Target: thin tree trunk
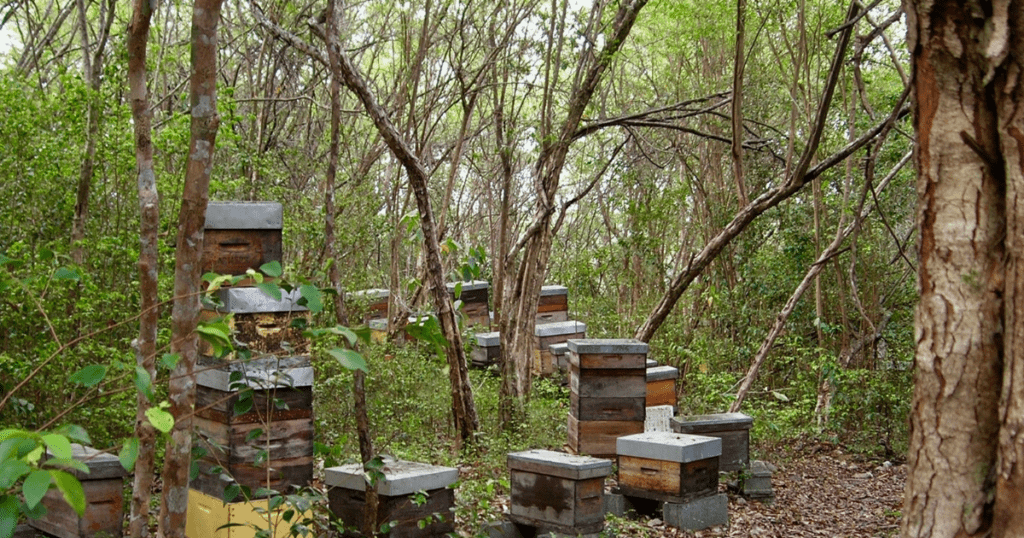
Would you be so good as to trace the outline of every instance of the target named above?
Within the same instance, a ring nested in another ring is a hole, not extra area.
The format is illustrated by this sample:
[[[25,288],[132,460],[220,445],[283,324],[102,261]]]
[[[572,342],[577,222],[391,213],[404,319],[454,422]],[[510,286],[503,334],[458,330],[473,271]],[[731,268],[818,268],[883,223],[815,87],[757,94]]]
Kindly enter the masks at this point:
[[[155,357],[159,314],[158,267],[159,200],[153,163],[153,151],[147,82],[146,60],[152,5],[148,0],[134,0],[132,19],[128,29],[129,81],[130,100],[134,125],[137,176],[140,210],[140,252],[139,256],[140,302],[141,311],[139,337],[136,343],[137,364],[145,370],[152,383],[156,380]],[[149,505],[154,478],[155,446],[155,431],[145,414],[151,403],[140,391],[137,396],[136,434],[139,440],[139,449],[135,467],[128,535],[132,538],[141,538],[149,534]]]
[[[742,141],[743,137],[743,119],[742,112],[743,90],[743,81],[745,62],[745,26],[746,0],[737,0],[737,10],[734,67],[732,98],[732,139],[731,150],[734,178],[740,207],[746,206],[749,202],[744,178]]]
[[[166,449],[162,475],[163,491],[161,502],[159,537],[164,538],[184,538],[189,485],[192,419],[195,397],[195,366],[198,355],[196,329],[200,308],[200,271],[205,218],[216,137],[219,121],[216,108],[217,28],[220,17],[221,0],[196,0],[193,9],[191,44],[191,81],[190,92],[191,132],[187,166],[178,223],[171,341],[172,351],[179,355],[178,363],[172,371],[168,388],[169,412],[176,418]]]

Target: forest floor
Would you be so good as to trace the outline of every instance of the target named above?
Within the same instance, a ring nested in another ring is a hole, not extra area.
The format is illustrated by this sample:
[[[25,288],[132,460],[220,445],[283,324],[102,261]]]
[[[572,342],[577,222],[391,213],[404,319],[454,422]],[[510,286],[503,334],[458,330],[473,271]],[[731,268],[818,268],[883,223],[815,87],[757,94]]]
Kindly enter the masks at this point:
[[[906,467],[902,461],[891,462],[869,459],[828,443],[796,441],[786,447],[767,452],[762,449],[759,456],[774,468],[771,480],[775,498],[773,502],[750,501],[721,483],[720,490],[729,493],[729,526],[688,532],[667,526],[658,518],[641,518],[627,522],[619,520],[615,534],[620,537],[641,538],[740,537],[777,538],[827,537],[832,538],[890,537],[898,535],[903,501]],[[507,509],[507,498],[498,497],[495,501]],[[468,529],[460,529],[462,536],[472,536]]]

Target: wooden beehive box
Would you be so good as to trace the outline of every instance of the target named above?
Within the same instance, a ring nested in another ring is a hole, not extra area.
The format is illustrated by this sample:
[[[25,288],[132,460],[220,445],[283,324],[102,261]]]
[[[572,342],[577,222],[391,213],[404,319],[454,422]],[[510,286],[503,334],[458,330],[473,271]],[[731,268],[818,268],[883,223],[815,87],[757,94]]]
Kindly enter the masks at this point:
[[[570,449],[575,452],[610,458],[615,458],[616,439],[620,436],[643,432],[646,413],[646,376],[645,371],[647,344],[637,340],[615,339],[582,339],[568,341],[569,358],[570,412],[568,418],[568,437]]]
[[[537,323],[544,323],[564,321],[569,321],[568,304],[568,291],[566,287],[558,285],[544,285],[541,290],[538,303]]]
[[[286,355],[309,353],[309,343],[302,330],[292,325],[294,318],[310,319],[307,308],[297,303],[301,296],[298,290],[287,292],[283,290],[280,301],[270,297],[257,288],[234,287],[217,290],[216,301],[206,300],[200,318],[206,321],[225,316],[237,346],[240,342],[255,355],[273,354]],[[207,341],[200,339],[199,350],[201,355],[213,355],[214,349]],[[234,358],[233,352],[224,358],[229,360]]]
[[[109,536],[121,536],[123,515],[123,478],[127,474],[116,456],[98,451],[90,447],[72,443],[72,454],[73,458],[86,464],[90,470],[88,474],[76,470],[71,472],[81,483],[84,493],[86,504],[85,512],[81,517],[70,507],[56,488],[49,489],[40,503],[46,508],[46,514],[41,518],[27,520],[30,526],[59,538],[69,538]]]
[[[677,368],[670,366],[657,366],[653,367],[648,367],[646,371],[647,387],[647,407],[666,405],[671,405],[674,409],[677,404],[676,382],[679,376],[679,372]]]
[[[245,274],[248,269],[257,269],[264,264],[273,261],[282,262],[282,239],[283,213],[281,204],[274,202],[210,202],[207,207],[202,255],[202,271],[236,275]]]
[[[722,444],[719,438],[665,432],[648,432],[621,437],[617,440],[618,470],[618,487],[624,495],[676,503],[681,503],[717,493],[719,466]]]
[[[223,367],[208,359],[201,360],[197,377],[197,397],[194,423],[197,434],[193,442],[206,453],[197,459],[200,473],[190,484],[193,489],[220,499],[226,487],[233,483],[248,487],[254,493],[261,487],[287,493],[291,486],[304,486],[311,482],[313,475],[313,422],[312,399],[313,371],[308,356],[281,357],[265,357],[244,363],[236,362]],[[253,405],[248,409],[236,408],[235,404],[250,389]],[[245,372],[241,381],[232,381],[232,372]]]
[[[490,328],[489,297],[490,284],[485,281],[469,281],[465,282],[453,282],[445,284],[453,301],[462,301],[460,312],[464,316],[466,325],[485,329]],[[456,287],[459,284],[461,289],[459,296],[455,296]]]
[[[269,499],[262,499],[224,503],[222,495],[212,496],[191,488],[189,491],[185,534],[187,538],[255,538],[258,531],[273,527],[273,531],[268,535],[274,538],[285,538],[291,536],[289,522],[283,518],[284,513],[294,508],[288,505],[283,505],[269,511],[269,523],[268,518]],[[313,516],[309,511],[293,515],[291,521],[295,522],[304,518]]]
[[[537,375],[550,375],[557,371],[555,358],[548,347],[553,344],[564,343],[571,339],[584,339],[586,332],[586,324],[579,321],[563,321],[539,324],[535,325],[535,336],[536,342],[533,372]]]
[[[458,480],[458,469],[415,462],[387,460],[382,470],[384,478],[376,483],[375,487],[378,494],[377,522],[396,522],[385,536],[408,538],[439,537],[454,533],[454,489],[448,488]],[[357,529],[362,526],[365,503],[366,481],[362,464],[352,464],[325,469],[325,483],[329,488],[328,493],[329,507],[332,514],[341,521],[346,529]],[[426,525],[420,526],[420,520],[430,520]],[[421,491],[426,498],[417,498]]]
[[[370,320],[379,319],[387,319],[390,291],[386,289],[368,289],[366,290],[355,291],[346,294],[347,306],[352,310],[358,313],[362,313],[362,319],[364,324],[369,324]]]
[[[495,364],[499,360],[500,348],[500,334],[497,332],[488,332],[486,333],[478,333],[474,335],[476,345],[470,353],[471,364],[476,367],[485,368]]]
[[[720,413],[715,414],[675,417],[670,421],[673,432],[716,437],[722,440],[721,470],[727,472],[743,470],[749,468],[749,436],[753,418],[742,413]]]
[[[548,532],[573,536],[598,533],[603,530],[605,521],[603,496],[605,477],[611,473],[611,461],[544,450],[531,450],[508,454],[508,465],[510,472],[510,501],[509,518],[514,522],[538,528],[537,534]]]
[[[552,357],[555,369],[561,372],[568,372],[569,366],[569,360],[568,343],[556,343],[548,346],[548,350]]]

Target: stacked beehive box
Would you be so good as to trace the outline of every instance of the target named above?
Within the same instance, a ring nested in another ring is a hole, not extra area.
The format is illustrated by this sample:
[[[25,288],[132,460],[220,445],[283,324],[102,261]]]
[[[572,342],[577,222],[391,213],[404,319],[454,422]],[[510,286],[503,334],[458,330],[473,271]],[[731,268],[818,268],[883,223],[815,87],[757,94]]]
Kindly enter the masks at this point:
[[[586,334],[586,324],[579,321],[566,321],[535,324],[535,335],[536,343],[533,370],[534,374],[545,376],[551,375],[558,371],[555,357],[548,348],[554,344],[565,343],[572,339],[584,339]]]
[[[676,383],[679,376],[679,372],[677,368],[670,366],[653,366],[646,369],[647,389],[647,407],[669,405],[674,409],[677,403]]]
[[[478,333],[474,335],[476,345],[470,354],[471,364],[476,367],[486,368],[494,364],[498,361],[500,352],[500,336],[498,332],[487,332],[485,333]]]
[[[100,452],[92,448],[72,443],[72,458],[88,466],[88,474],[74,469],[71,473],[81,482],[86,505],[83,515],[79,516],[67,503],[58,489],[50,488],[46,493],[40,503],[45,509],[45,514],[40,518],[27,520],[30,526],[60,538],[90,538],[104,536],[122,536],[123,504],[123,477],[127,474],[116,456]]]
[[[445,284],[453,301],[458,300],[462,302],[460,311],[464,317],[466,325],[486,329],[490,328],[489,297],[490,284],[485,281],[469,281],[465,282],[453,282]],[[455,292],[458,287],[460,292],[457,298]]]
[[[282,260],[282,237],[283,213],[281,204],[274,202],[210,202],[207,208],[202,259],[203,272],[237,275],[245,274],[248,269],[257,269],[265,263]]]
[[[719,413],[717,414],[699,415],[675,417],[671,421],[672,431],[680,433],[716,437],[722,440],[722,447],[721,470],[726,472],[746,470],[749,466],[749,435],[753,419],[749,416],[742,413]]]
[[[507,455],[510,474],[510,502],[509,517],[513,522],[534,528],[537,537],[546,533],[573,536],[595,536],[603,530],[605,521],[604,500],[604,478],[611,473],[611,462],[607,460],[544,450],[531,450]]]
[[[388,314],[388,304],[390,295],[390,291],[385,289],[369,289],[365,290],[355,291],[346,294],[346,300],[359,312],[363,312],[363,323],[368,325],[371,320],[380,319],[386,319]]]
[[[546,285],[542,287],[538,303],[538,311],[536,320],[537,324],[544,323],[564,321],[569,321],[568,304],[568,291],[566,287],[558,285]]]
[[[381,470],[383,476],[374,485],[378,495],[376,520],[380,523],[391,523],[390,529],[384,536],[408,538],[423,538],[447,536],[454,531],[454,490],[449,487],[458,480],[458,469],[415,462],[388,460]],[[329,487],[328,497],[331,513],[342,522],[343,526],[349,531],[346,536],[363,536],[352,530],[362,528],[365,507],[366,477],[362,464],[352,464],[325,469],[325,483]]]
[[[612,339],[569,340],[570,410],[568,418],[568,437],[570,449],[577,453],[583,453],[601,457],[614,458],[616,453],[616,439],[621,436],[643,432],[646,413],[646,357],[648,345],[637,340]]]

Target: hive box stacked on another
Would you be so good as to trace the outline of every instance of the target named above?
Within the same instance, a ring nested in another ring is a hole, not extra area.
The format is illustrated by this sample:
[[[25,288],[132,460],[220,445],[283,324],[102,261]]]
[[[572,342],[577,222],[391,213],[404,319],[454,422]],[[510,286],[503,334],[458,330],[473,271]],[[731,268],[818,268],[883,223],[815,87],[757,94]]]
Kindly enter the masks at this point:
[[[646,371],[647,387],[646,405],[649,407],[665,405],[673,406],[673,410],[677,404],[676,383],[679,376],[679,372],[677,368],[670,366],[656,366],[654,367],[648,367]]]
[[[245,362],[236,362],[226,366],[218,366],[207,358],[201,359],[197,376],[196,410],[193,422],[198,434],[194,439],[203,454],[197,461],[201,473],[190,483],[193,489],[219,499],[228,485],[235,483],[247,487],[254,493],[261,487],[287,493],[291,486],[304,486],[311,482],[313,475],[313,418],[312,399],[313,371],[308,356],[277,357],[267,356]]]
[[[539,375],[552,375],[557,371],[555,358],[549,349],[551,344],[565,343],[571,339],[585,339],[586,324],[579,321],[564,321],[540,324],[535,325],[535,336],[536,342],[533,373]]]
[[[41,518],[27,520],[30,526],[60,538],[68,538],[108,536],[122,536],[123,502],[123,477],[127,474],[116,456],[98,451],[90,447],[72,443],[72,458],[83,463],[90,469],[88,474],[76,470],[71,473],[81,482],[86,504],[84,513],[81,517],[70,507],[57,488],[50,488],[39,503],[46,509],[46,514]]]
[[[451,512],[454,505],[454,490],[448,487],[458,480],[458,469],[413,462],[388,460],[381,470],[384,476],[374,485],[378,494],[377,523],[396,522],[385,536],[410,538],[446,536],[454,531],[454,516]],[[363,467],[360,463],[325,469],[325,482],[328,487],[329,506],[333,515],[342,521],[346,529],[360,529],[363,523],[366,481]],[[419,497],[421,491],[426,497]]]
[[[568,304],[568,291],[566,287],[558,285],[546,285],[542,287],[538,303],[538,311],[536,319],[537,324],[544,323],[564,321],[569,321]]]
[[[549,345],[548,350],[552,357],[555,369],[562,372],[568,372],[569,365],[568,360],[568,342],[564,343],[558,343]]]
[[[282,516],[294,507],[284,505],[270,510],[270,499],[260,499],[225,503],[220,495],[212,496],[193,489],[189,493],[185,534],[187,538],[255,538],[258,532],[264,529],[273,528],[269,536],[273,538],[285,538],[291,536],[291,525]],[[312,515],[309,511],[291,516],[291,523],[297,522]]]
[[[500,352],[500,336],[498,332],[488,332],[484,333],[478,333],[474,335],[476,345],[469,355],[473,366],[484,368],[488,367],[498,361]]]
[[[368,324],[372,319],[387,319],[390,291],[385,289],[368,289],[346,293],[346,299],[350,307],[354,307],[357,312],[363,312],[363,323]]]
[[[568,341],[570,382],[570,412],[568,418],[568,437],[570,449],[575,452],[610,458],[615,458],[616,439],[620,436],[643,432],[646,413],[646,384],[645,367],[648,344],[636,340],[614,339],[582,339]]]
[[[515,523],[536,527],[538,535],[549,532],[574,536],[600,533],[604,527],[604,478],[611,473],[611,461],[544,450],[531,450],[508,454],[508,465],[510,472],[510,507],[509,518]]]
[[[265,263],[282,260],[282,235],[283,213],[281,204],[274,202],[210,202],[207,207],[202,255],[202,272],[237,275],[245,274],[248,269],[258,269]]]
[[[722,454],[720,466],[722,471],[740,471],[749,467],[749,434],[752,423],[752,418],[742,413],[722,413],[716,414],[676,417],[671,420],[671,426],[674,432],[715,437],[722,439]]]
[[[298,290],[287,292],[282,290],[280,299],[271,298],[258,288],[234,287],[218,290],[214,298],[205,299],[200,316],[203,321],[210,321],[224,316],[236,345],[244,345],[254,356],[268,354],[282,355],[309,354],[309,343],[301,328],[293,325],[295,318],[310,319],[307,307],[297,304],[301,296]],[[214,349],[207,340],[199,339],[199,351],[201,355],[214,355]],[[223,357],[230,360],[236,356],[232,353]]]
[[[462,302],[460,311],[465,318],[466,325],[486,329],[490,328],[489,295],[490,284],[485,281],[468,281],[466,282],[454,282],[446,284],[449,293],[454,301],[458,300]],[[457,298],[455,292],[458,287],[460,292]]]

